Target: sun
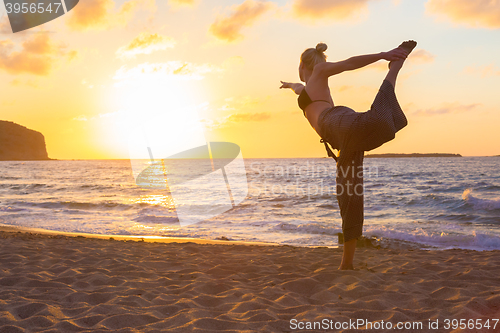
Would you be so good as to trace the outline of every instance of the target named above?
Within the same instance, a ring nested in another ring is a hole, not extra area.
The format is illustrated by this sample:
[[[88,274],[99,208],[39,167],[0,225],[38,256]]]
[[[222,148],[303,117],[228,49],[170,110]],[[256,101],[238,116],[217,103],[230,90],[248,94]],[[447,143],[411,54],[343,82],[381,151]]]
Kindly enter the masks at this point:
[[[115,86],[117,102],[119,106],[120,137],[128,146],[130,160],[142,160],[135,169],[132,162],[135,176],[142,172],[144,161],[157,161],[186,150],[206,144],[204,128],[197,112],[203,107],[192,81],[179,79],[174,76],[160,75],[153,73],[144,73],[134,76],[134,80],[126,80]]]

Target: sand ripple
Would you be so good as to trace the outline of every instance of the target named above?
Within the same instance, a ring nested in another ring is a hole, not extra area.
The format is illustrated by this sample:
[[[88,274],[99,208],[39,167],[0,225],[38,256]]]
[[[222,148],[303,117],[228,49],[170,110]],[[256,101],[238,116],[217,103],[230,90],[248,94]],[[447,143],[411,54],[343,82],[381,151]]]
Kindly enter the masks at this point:
[[[181,243],[159,244],[130,241],[119,241],[0,232],[0,332],[290,332],[290,319],[313,321],[326,318],[336,321],[347,321],[361,318],[374,321],[406,322],[451,319],[490,319],[500,317],[499,252],[480,252],[457,250],[437,251],[358,249],[357,271],[341,272],[336,269],[341,257],[341,250],[322,248],[310,249],[285,246],[278,247]],[[442,329],[432,332],[451,332]]]

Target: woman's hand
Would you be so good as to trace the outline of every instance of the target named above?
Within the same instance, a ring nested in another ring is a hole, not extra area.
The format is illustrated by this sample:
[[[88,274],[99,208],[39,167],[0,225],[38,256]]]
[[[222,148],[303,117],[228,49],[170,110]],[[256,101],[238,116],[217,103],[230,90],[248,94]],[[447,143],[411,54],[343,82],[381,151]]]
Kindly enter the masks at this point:
[[[298,95],[301,93],[304,88],[304,85],[300,83],[292,83],[281,81],[282,85],[280,88],[280,89],[284,88],[288,88],[291,89]]]
[[[292,88],[292,83],[281,81],[280,82],[282,83],[282,87],[281,85],[280,89],[287,88],[293,89]]]
[[[382,55],[382,59],[384,59],[388,61],[392,61],[403,60],[407,58],[408,54],[408,52],[407,51],[403,49],[398,47],[398,48],[392,50],[387,52],[383,52]]]

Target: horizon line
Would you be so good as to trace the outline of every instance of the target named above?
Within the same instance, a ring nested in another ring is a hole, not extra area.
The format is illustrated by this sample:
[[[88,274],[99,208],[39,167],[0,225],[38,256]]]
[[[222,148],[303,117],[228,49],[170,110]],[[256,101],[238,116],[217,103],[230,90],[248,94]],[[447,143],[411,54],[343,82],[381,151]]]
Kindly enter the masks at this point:
[[[10,162],[36,161],[72,161],[95,160],[117,160],[115,161],[124,160],[132,160],[129,158],[51,158],[47,160],[10,160]],[[463,155],[455,153],[381,153],[379,154],[369,154],[364,156],[366,157],[372,155],[390,155],[394,154],[401,155],[410,155],[414,154],[429,155],[437,154],[456,155],[461,155],[461,157],[499,157],[500,155]],[[328,159],[331,157],[322,156],[324,157],[248,157],[242,159]],[[141,159],[133,159],[136,160],[143,160]],[[7,161],[0,161],[1,162],[8,162]]]

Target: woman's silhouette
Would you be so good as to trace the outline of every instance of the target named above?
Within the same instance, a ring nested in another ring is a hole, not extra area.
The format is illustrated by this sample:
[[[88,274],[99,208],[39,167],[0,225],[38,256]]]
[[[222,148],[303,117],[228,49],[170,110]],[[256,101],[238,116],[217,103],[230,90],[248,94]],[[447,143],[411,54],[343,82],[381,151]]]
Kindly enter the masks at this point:
[[[415,47],[417,43],[413,41],[405,41],[397,48],[387,52],[357,56],[338,62],[326,62],[325,52],[327,48],[326,44],[320,43],[316,47],[305,50],[301,56],[299,68],[299,78],[306,84],[283,82],[281,88],[290,88],[299,96],[298,101],[300,107],[311,125],[319,135],[327,150],[329,156],[333,157],[337,162],[337,198],[342,219],[342,226],[344,241],[343,257],[339,269],[353,269],[353,261],[357,238],[361,237],[364,217],[363,200],[363,163],[364,151],[372,150],[393,139],[398,131],[407,125],[407,120],[397,100],[394,90],[397,76],[407,56]],[[361,68],[382,59],[389,61],[389,71],[369,111],[360,113],[344,106],[335,106],[331,97],[328,82],[329,77],[347,71]],[[338,158],[333,154],[327,144],[340,151]]]

